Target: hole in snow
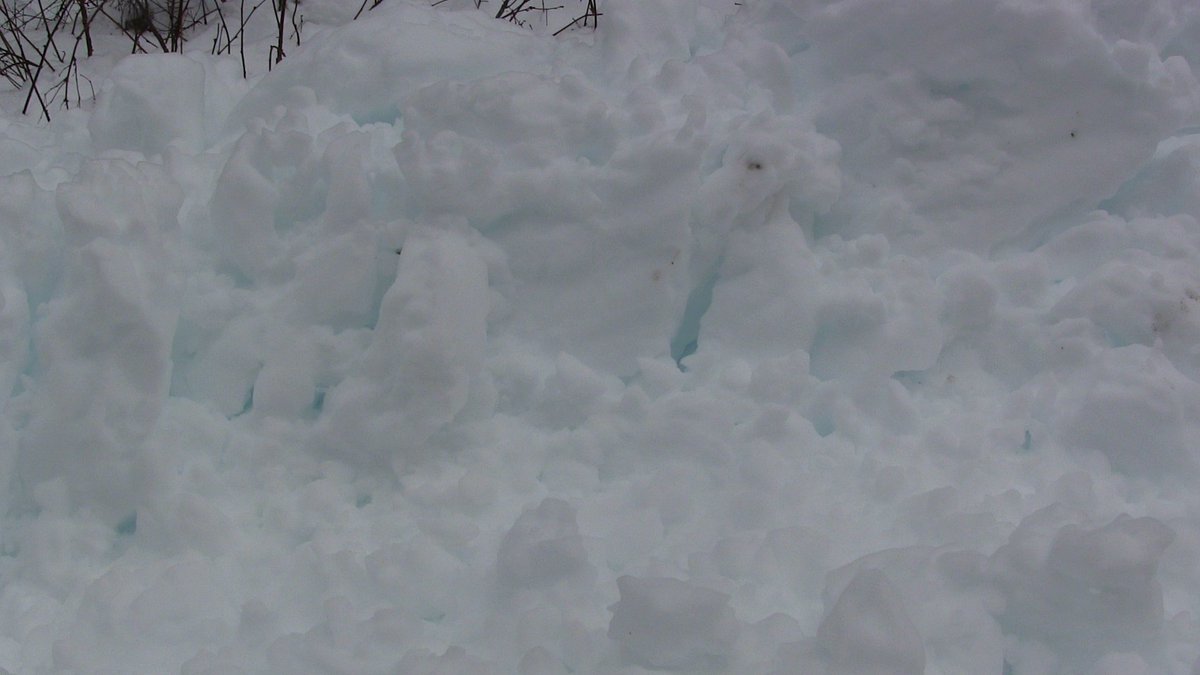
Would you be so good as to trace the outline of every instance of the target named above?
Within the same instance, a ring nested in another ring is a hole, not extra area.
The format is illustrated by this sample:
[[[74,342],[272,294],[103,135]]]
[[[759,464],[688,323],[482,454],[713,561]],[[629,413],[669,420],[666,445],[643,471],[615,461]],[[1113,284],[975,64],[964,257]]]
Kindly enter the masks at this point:
[[[671,355],[682,372],[686,369],[682,361],[697,350],[701,319],[712,303],[713,291],[719,276],[718,272],[723,259],[718,259],[712,269],[690,293],[685,306],[684,313],[675,335],[670,342]]]

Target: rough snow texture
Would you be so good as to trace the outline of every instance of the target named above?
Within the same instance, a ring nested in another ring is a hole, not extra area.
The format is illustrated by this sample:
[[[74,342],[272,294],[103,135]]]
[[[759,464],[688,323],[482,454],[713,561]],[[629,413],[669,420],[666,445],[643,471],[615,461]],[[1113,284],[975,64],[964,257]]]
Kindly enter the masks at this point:
[[[1105,675],[1200,674],[1200,216],[1200,5],[1182,0],[605,0],[600,30],[551,37],[495,21],[469,3],[388,0],[354,23],[355,2],[305,0],[305,41],[277,67],[243,82],[237,57],[207,55],[211,33],[192,37],[193,53],[87,61],[99,100],[42,128],[15,114],[17,93],[0,92],[0,498],[0,668],[19,673],[732,673]]]

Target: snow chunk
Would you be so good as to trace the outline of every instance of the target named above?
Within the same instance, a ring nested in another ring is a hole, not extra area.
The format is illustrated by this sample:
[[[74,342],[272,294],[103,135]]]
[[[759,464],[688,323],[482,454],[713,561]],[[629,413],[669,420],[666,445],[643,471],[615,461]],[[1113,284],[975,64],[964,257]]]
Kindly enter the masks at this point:
[[[162,153],[172,141],[179,140],[189,149],[194,151],[202,147],[204,139],[204,97],[205,75],[203,66],[187,57],[173,54],[128,55],[114,67],[110,75],[111,85],[103,90],[89,126],[94,145],[101,150],[113,148],[138,151],[147,156]]]
[[[3,242],[11,257],[8,263],[15,274],[21,280],[32,307],[46,299],[58,277],[62,263],[62,227],[53,206],[54,192],[40,188],[32,172],[27,170],[0,177],[0,221],[4,222]]]
[[[163,231],[174,228],[184,195],[179,185],[158,165],[146,162],[132,163],[117,159],[99,159],[86,162],[74,180],[60,184],[56,192],[56,202],[68,243],[79,247],[99,237],[148,244],[156,243]]]
[[[835,242],[822,263],[830,271],[822,279],[820,304],[815,317],[817,328],[809,351],[811,372],[821,379],[850,378],[860,375],[891,375],[898,371],[917,371],[929,368],[936,362],[944,343],[944,329],[940,321],[942,299],[928,271],[918,260],[904,256],[892,256],[886,239],[879,236],[867,236],[847,242]]]
[[[985,327],[992,320],[999,293],[994,283],[983,274],[973,265],[962,265],[949,270],[937,279],[937,283],[944,296],[943,318],[946,323],[964,332]]]
[[[546,423],[552,426],[570,427],[580,425],[590,416],[601,411],[605,393],[620,390],[620,382],[614,378],[609,380],[570,355],[565,353],[558,356],[554,363],[555,371],[546,378],[545,385],[544,402],[541,409]]]
[[[849,675],[921,675],[925,669],[925,653],[922,639],[906,610],[903,602],[883,572],[873,569],[862,569],[850,581],[818,628],[817,637],[819,648],[828,656],[833,672]]]
[[[899,605],[876,608],[880,611],[901,612],[911,623],[920,642],[912,641],[912,633],[906,638],[911,660],[900,659],[897,663],[916,664],[921,654],[928,672],[1001,672],[1004,655],[1004,638],[1000,626],[993,616],[998,600],[990,582],[986,556],[968,550],[915,546],[883,550],[869,554],[827,574],[823,596],[829,623],[836,605],[857,596],[847,594],[851,585],[865,574],[868,589],[879,580],[870,580],[872,570],[884,574],[882,585],[891,591]],[[792,654],[782,648],[780,655],[793,672],[808,672],[813,669],[799,667],[822,659],[832,675],[839,675],[852,667],[836,661],[834,651],[819,635],[814,648],[806,661],[802,643]],[[858,595],[860,601],[877,596],[875,602],[882,605],[890,602],[886,591]],[[867,630],[872,620],[869,616],[848,623],[855,630]],[[894,639],[909,632],[902,621],[890,634]],[[867,648],[841,647],[852,653],[868,654]],[[829,632],[833,624],[828,624],[826,638],[834,636]],[[881,662],[893,657],[880,655]]]
[[[724,150],[721,167],[706,179],[697,210],[699,217],[717,227],[755,226],[769,219],[773,211],[791,208],[805,225],[812,215],[827,212],[841,191],[840,148],[836,142],[816,132],[808,120],[792,116],[776,116],[764,113],[749,120],[733,132],[733,139]]]
[[[1145,269],[1138,265],[1116,261],[1105,264],[1078,281],[1078,285],[1060,300],[1053,309],[1055,315],[1062,318],[1085,317],[1095,324],[1114,345],[1121,346],[1135,343],[1152,346],[1157,336],[1169,327],[1170,315],[1176,304],[1186,302],[1186,295],[1166,286],[1161,271],[1154,269]]]
[[[323,442],[347,455],[363,460],[391,458],[416,451],[437,431],[447,425],[466,405],[472,378],[479,370],[486,340],[486,321],[490,306],[487,265],[465,236],[449,229],[424,228],[412,233],[406,240],[395,281],[384,297],[371,343],[355,374],[340,383],[329,394]]]
[[[440,130],[450,129],[465,137],[488,139],[504,139],[507,152],[514,158],[542,161],[559,157],[584,157],[601,164],[609,159],[619,138],[615,124],[617,116],[594,89],[584,81],[574,76],[551,79],[527,73],[507,73],[468,83],[445,81],[432,84],[414,93],[405,109],[404,128],[431,135]],[[443,198],[438,206],[459,208],[467,194],[420,195]]]
[[[551,583],[587,567],[587,555],[577,526],[575,509],[565,501],[557,498],[546,498],[536,508],[525,510],[506,535],[499,548],[497,566],[501,581],[521,586],[531,586]]]
[[[1173,530],[1154,518],[1121,516],[1101,528],[1088,529],[1072,523],[1056,526],[1066,515],[1062,509],[1055,507],[1037,512],[1024,520],[1011,537],[992,557],[997,582],[1008,600],[1002,618],[1006,631],[1056,642],[1066,657],[1099,656],[1115,648],[1134,649],[1144,646],[1159,634],[1164,618],[1162,590],[1157,579],[1158,562],[1176,535]]]
[[[162,275],[132,250],[100,238],[79,250],[73,258],[64,296],[49,303],[48,315],[38,327],[36,350],[44,371],[36,392],[36,413],[22,442],[20,472],[26,484],[32,486],[63,475],[74,497],[114,519],[124,518],[149,486],[143,484],[148,467],[140,454],[143,442],[154,428],[167,395],[170,372],[170,352],[177,314],[162,294]]]
[[[1200,136],[1192,135],[1178,140],[1180,145],[1164,152],[1160,148],[1160,155],[1151,160],[1134,178],[1130,180],[1106,203],[1106,207],[1127,217],[1180,214],[1184,212],[1200,219]]]
[[[671,578],[641,578],[622,576],[617,581],[621,599],[609,609],[614,613],[608,631],[608,637],[621,645],[623,657],[628,663],[651,668],[676,669],[697,669],[721,667],[732,653],[740,627],[729,604],[730,595]]]
[[[1098,3],[949,0],[933,3],[850,0],[803,3],[799,24],[814,66],[820,67],[829,86],[819,97],[816,128],[841,143],[849,186],[845,226],[857,232],[878,231],[896,239],[913,236],[921,244],[947,244],[981,252],[1036,223],[1111,195],[1154,152],[1157,141],[1183,124],[1200,88],[1182,58],[1162,59],[1154,48],[1102,36],[1083,9]]]
[[[496,664],[490,664],[469,654],[464,648],[452,646],[447,648],[443,654],[437,655],[423,649],[410,650],[395,668],[394,672],[409,673],[413,675],[489,675],[496,672]]]
[[[290,164],[288,156],[306,156],[311,143],[311,137],[301,132],[276,132],[259,129],[242,134],[218,177],[209,207],[211,213],[217,251],[224,262],[249,279],[258,280],[270,271],[283,247],[275,230],[275,214],[281,195],[273,176],[276,164]]]
[[[313,406],[315,391],[317,354],[312,345],[302,340],[288,342],[268,355],[263,366],[258,372],[253,385],[253,408],[257,413],[287,418],[299,417]]]
[[[1139,655],[1131,653],[1111,653],[1100,659],[1094,666],[1093,675],[1150,675],[1151,671],[1148,665]]]
[[[385,3],[373,10],[369,21],[356,21],[318,35],[302,50],[286,59],[245,97],[232,117],[232,125],[258,117],[268,117],[278,101],[287,99],[292,89],[309,86],[317,101],[338,113],[349,113],[359,121],[394,121],[406,97],[438,76],[443,79],[473,80],[512,70],[522,70],[535,63],[546,63],[547,43],[532,39],[518,28],[499,25],[483,12],[445,13],[419,3]]]
[[[720,270],[711,306],[701,320],[698,341],[702,353],[714,345],[737,349],[741,353],[769,357],[781,357],[800,349],[809,349],[817,333],[818,289],[820,285],[819,263],[805,242],[802,230],[785,215],[782,221],[770,223],[754,231],[736,230],[730,237],[725,259]]]
[[[26,367],[29,354],[30,305],[29,299],[20,282],[11,271],[13,258],[17,258],[0,239],[0,316],[0,392],[10,393],[17,382],[22,369]],[[7,407],[8,399],[0,396],[0,411]],[[4,212],[0,211],[0,219]]]
[[[1058,435],[1068,447],[1097,450],[1104,454],[1114,469],[1133,475],[1164,475],[1172,472],[1197,470],[1197,449],[1187,440],[1196,434],[1196,420],[1200,420],[1200,385],[1183,375],[1159,352],[1138,344],[1123,348],[1104,351],[1096,364],[1075,378],[1060,395],[1057,406],[1061,416],[1058,422]]]
[[[320,242],[296,257],[296,283],[290,294],[295,307],[291,314],[299,323],[321,323],[337,328],[347,328],[366,325],[374,308],[372,303],[377,277],[377,248],[369,233],[360,230],[342,234]]]

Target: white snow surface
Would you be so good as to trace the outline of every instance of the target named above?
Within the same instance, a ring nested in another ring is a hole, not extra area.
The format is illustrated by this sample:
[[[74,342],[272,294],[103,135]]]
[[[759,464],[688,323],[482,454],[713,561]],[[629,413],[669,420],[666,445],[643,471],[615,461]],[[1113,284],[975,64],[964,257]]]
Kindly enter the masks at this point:
[[[496,21],[472,4],[391,0],[351,22],[357,1],[306,0],[305,42],[271,71],[207,53],[203,32],[184,55],[99,56],[84,66],[100,89],[96,103],[41,123],[19,115],[19,92],[0,95],[0,673],[734,673],[906,675],[1198,674],[1200,661],[1200,3],[1179,0],[604,0],[599,29],[552,35]]]

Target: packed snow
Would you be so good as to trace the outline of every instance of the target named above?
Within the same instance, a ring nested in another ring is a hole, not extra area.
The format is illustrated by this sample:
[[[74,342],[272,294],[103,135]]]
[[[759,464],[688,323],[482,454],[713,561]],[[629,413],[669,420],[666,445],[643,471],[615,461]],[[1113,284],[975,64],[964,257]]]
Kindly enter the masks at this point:
[[[354,0],[304,0],[304,41],[271,69],[257,56],[244,80],[238,55],[210,55],[211,33],[197,32],[183,54],[128,55],[115,30],[83,68],[97,85],[97,100],[44,121],[20,115],[21,91],[0,95],[0,486],[0,672],[23,673],[756,673],[834,675],[1197,675],[1200,663],[1200,3],[1174,0],[604,0],[598,27],[561,33],[502,22],[467,1],[387,0],[354,21]],[[270,40],[269,26],[252,24],[250,51]]]

